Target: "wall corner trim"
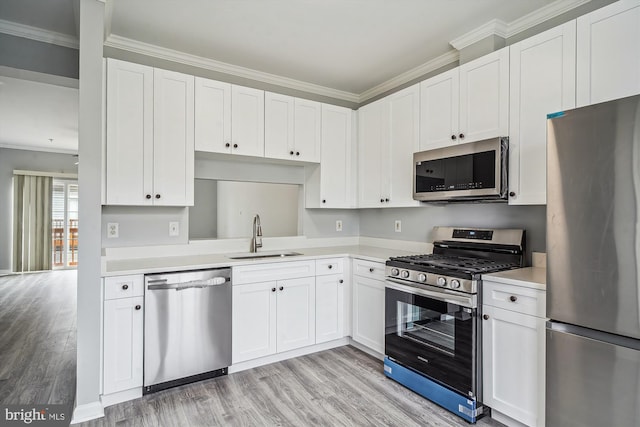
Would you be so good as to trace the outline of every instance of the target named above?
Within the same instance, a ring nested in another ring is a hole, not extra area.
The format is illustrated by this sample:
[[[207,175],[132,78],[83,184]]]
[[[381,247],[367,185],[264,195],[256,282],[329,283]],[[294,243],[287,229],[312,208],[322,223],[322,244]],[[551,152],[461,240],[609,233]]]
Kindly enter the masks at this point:
[[[86,404],[81,405],[77,405],[74,409],[71,424],[77,424],[95,419],[104,417],[104,410],[101,402],[97,401]]]

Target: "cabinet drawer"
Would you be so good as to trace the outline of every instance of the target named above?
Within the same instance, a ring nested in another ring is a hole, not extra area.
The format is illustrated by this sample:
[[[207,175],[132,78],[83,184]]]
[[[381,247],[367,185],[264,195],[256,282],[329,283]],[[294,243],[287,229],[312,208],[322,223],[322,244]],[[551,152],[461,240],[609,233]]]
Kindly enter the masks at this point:
[[[545,291],[488,281],[484,281],[482,285],[483,287],[483,304],[501,308],[521,313],[544,318],[546,314],[546,293]]]
[[[343,273],[344,269],[344,262],[343,258],[329,258],[323,259],[316,260],[316,275],[320,276],[323,275],[334,274],[338,274]]]
[[[273,263],[249,265],[233,267],[232,272],[233,284],[240,284],[289,279],[315,276],[315,260],[306,261]]]
[[[385,264],[376,262],[362,260],[358,259],[353,259],[353,274],[356,275],[373,278],[380,280],[385,280]]]
[[[129,275],[127,276],[121,276],[107,277],[105,278],[104,299],[107,300],[131,297],[140,296],[144,296],[144,279],[142,275]]]

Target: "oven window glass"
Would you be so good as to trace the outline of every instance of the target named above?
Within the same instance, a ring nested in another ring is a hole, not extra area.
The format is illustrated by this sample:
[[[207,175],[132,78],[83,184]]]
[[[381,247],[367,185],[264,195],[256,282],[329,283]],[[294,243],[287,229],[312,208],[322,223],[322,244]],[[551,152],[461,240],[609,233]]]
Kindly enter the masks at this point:
[[[397,335],[417,342],[421,344],[429,345],[438,350],[453,356],[455,353],[455,328],[456,330],[455,314],[459,311],[459,307],[455,305],[447,304],[448,308],[447,313],[427,309],[408,303],[398,301],[397,306],[398,319],[397,326],[398,326]]]
[[[441,191],[449,191],[496,188],[495,173],[496,152],[493,150],[482,152],[435,160],[418,162],[415,166],[416,170],[416,193],[423,193]]]

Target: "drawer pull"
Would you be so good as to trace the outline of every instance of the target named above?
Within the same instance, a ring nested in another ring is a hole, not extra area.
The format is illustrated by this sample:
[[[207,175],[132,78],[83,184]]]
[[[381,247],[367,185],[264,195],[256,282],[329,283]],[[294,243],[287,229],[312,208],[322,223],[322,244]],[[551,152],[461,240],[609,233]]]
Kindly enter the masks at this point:
[[[512,295],[513,296],[509,296],[511,297],[509,298],[511,302],[515,302],[517,301],[517,297]]]
[[[122,284],[122,289],[125,290],[126,290],[130,287],[126,284],[124,284],[123,286]]]
[[[333,267],[330,263],[328,266],[328,269],[332,269]]]
[[[484,314],[483,317],[484,320],[489,320],[490,317],[488,316],[490,315]]]
[[[282,286],[280,286],[279,289],[281,291],[283,291],[284,287]]]
[[[141,305],[136,305],[135,308],[135,310],[140,310],[141,309]]]
[[[368,269],[370,270],[369,271],[372,273],[374,272],[374,268],[372,267]]]

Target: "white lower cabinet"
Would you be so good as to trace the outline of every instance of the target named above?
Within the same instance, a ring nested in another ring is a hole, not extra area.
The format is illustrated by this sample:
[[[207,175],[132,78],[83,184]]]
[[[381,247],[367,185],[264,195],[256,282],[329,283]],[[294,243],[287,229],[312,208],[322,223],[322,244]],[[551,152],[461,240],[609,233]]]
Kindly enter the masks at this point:
[[[232,362],[236,363],[315,344],[315,277],[307,277],[238,285],[233,286],[232,353]]]
[[[143,388],[143,327],[144,313],[143,280],[142,276],[122,276],[105,278],[105,295],[103,319],[104,324],[103,337],[103,394],[107,395],[136,388]]]
[[[483,305],[482,345],[483,349],[483,403],[493,409],[492,417],[509,426],[544,426],[545,382],[545,318],[532,315],[536,310],[530,304],[520,307],[518,302],[526,300],[531,301],[532,293],[537,294],[539,303],[545,296],[544,291],[533,291],[529,288],[521,295],[517,286],[496,284],[484,282],[483,301],[491,301],[490,293],[494,296],[505,295],[505,301],[499,301],[494,305]],[[512,304],[510,308],[500,308],[508,304]]]
[[[316,277],[316,344],[344,337],[344,293],[345,286],[343,273]]]
[[[353,271],[363,274],[354,274],[352,281],[353,287],[353,327],[352,336],[353,340],[380,354],[384,354],[384,338],[385,284],[379,273],[384,271],[384,264],[358,260],[354,260]]]

